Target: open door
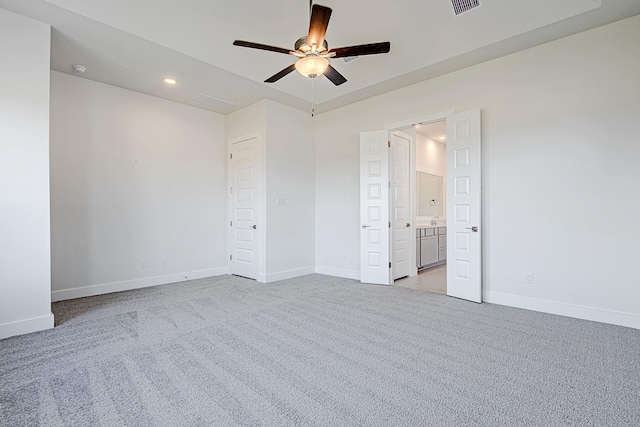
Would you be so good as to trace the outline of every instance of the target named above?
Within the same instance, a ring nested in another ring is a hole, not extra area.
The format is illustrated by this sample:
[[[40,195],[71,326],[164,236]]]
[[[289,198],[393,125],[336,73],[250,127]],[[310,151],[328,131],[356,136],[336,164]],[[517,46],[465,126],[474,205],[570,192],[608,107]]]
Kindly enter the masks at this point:
[[[409,276],[415,267],[415,258],[412,248],[415,244],[415,236],[411,232],[412,219],[410,201],[411,196],[410,183],[410,156],[412,137],[404,132],[394,131],[391,136],[390,180],[391,184],[391,250],[392,276],[393,280]]]
[[[391,284],[390,236],[389,193],[389,145],[387,137],[388,131],[378,131],[364,132],[360,133],[360,198],[361,246],[360,250],[361,258],[361,282],[375,284]]]
[[[447,142],[446,146],[447,162],[447,295],[477,302],[482,302],[481,245],[481,117],[480,108],[447,116]]]

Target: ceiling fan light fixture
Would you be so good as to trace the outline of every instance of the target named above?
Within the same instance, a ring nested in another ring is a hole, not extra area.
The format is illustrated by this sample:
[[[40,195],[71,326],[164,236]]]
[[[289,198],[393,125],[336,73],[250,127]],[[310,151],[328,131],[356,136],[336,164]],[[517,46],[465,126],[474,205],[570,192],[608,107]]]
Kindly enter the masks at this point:
[[[300,59],[295,63],[295,67],[297,71],[305,77],[314,78],[323,74],[328,69],[329,62],[326,58],[315,56],[307,56]]]

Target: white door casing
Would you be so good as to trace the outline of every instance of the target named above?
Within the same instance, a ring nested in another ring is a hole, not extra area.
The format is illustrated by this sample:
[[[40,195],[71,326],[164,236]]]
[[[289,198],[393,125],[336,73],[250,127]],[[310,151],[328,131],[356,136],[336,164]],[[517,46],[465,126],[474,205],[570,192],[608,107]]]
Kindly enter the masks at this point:
[[[392,264],[392,276],[393,280],[410,275],[412,266],[416,263],[412,256],[413,237],[411,233],[411,212],[410,199],[411,195],[410,188],[410,157],[411,137],[405,133],[396,131],[392,133],[391,140],[391,212],[392,217],[391,222],[392,227],[391,240],[392,250],[391,254]]]
[[[389,199],[389,164],[388,131],[379,131],[361,132],[360,137],[360,224],[361,246],[360,250],[361,258],[361,282],[375,284],[391,284],[390,246]]]
[[[231,274],[256,279],[258,275],[259,261],[258,253],[259,253],[257,224],[258,218],[258,174],[257,167],[258,153],[257,138],[255,137],[230,144],[230,163],[231,229]]]
[[[482,238],[481,217],[481,109],[473,109],[447,116],[447,141],[446,145],[447,163],[447,295],[477,302],[482,302],[481,245]]]

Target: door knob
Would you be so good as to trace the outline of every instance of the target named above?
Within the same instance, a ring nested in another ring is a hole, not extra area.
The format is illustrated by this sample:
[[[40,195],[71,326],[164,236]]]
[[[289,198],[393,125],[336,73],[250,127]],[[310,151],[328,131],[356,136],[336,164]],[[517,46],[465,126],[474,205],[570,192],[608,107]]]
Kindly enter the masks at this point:
[[[362,229],[365,229],[371,227],[367,225],[362,225]]]
[[[472,231],[473,232],[478,232],[478,228],[477,226],[473,226],[471,227],[465,227],[465,229],[468,229]]]
[[[410,223],[406,223],[406,227],[410,227]]]
[[[255,230],[257,228],[255,224],[250,227],[253,228]]]

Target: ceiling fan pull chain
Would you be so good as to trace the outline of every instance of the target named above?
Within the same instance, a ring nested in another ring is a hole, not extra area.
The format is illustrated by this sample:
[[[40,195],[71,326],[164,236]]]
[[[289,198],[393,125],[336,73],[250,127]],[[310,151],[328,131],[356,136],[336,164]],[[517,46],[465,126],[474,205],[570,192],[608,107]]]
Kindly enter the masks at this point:
[[[314,104],[314,92],[315,94],[314,87],[314,83],[315,79],[313,77],[311,80],[311,117],[313,118],[315,113]]]

